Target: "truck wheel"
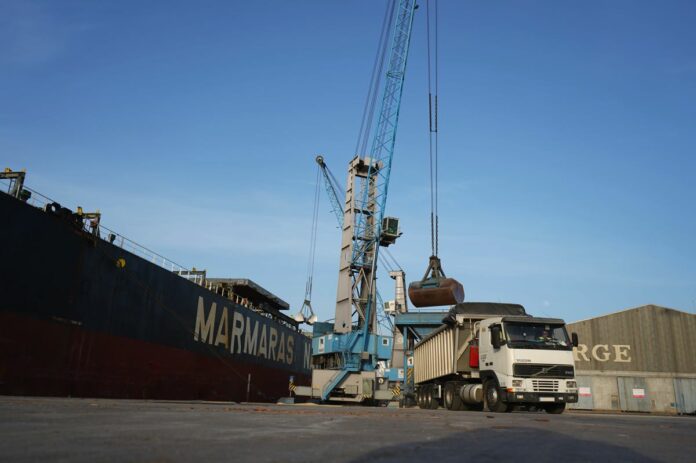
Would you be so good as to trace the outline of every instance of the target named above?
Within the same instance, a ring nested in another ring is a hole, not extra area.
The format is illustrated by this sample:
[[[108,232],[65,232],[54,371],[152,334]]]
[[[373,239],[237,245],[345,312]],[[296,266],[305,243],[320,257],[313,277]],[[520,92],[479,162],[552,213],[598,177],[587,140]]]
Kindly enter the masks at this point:
[[[464,405],[458,392],[458,383],[453,382],[449,382],[445,384],[444,393],[444,405],[447,410],[458,411],[464,409],[463,405]]]
[[[454,410],[453,404],[454,392],[454,384],[450,382],[445,384],[444,391],[444,405],[445,409],[450,410]]]
[[[561,414],[564,412],[566,404],[564,403],[560,403],[558,404],[548,404],[544,406],[546,413],[551,414]]]
[[[424,386],[423,391],[423,404],[425,409],[431,409],[432,405],[433,398],[432,397],[432,385],[428,384]]]
[[[429,407],[428,408],[433,410],[438,409],[440,405],[439,400],[436,396],[437,386],[438,385],[432,384],[429,389],[428,398],[428,403]]]
[[[423,387],[423,408],[428,409],[437,409],[439,406],[439,402],[435,395],[436,390],[434,384],[428,384]]]
[[[424,387],[419,387],[417,391],[416,392],[416,401],[419,408],[423,409],[425,408],[424,397]]]
[[[419,404],[420,409],[429,409],[430,385],[424,385],[419,388],[418,396]]]
[[[502,413],[507,412],[511,410],[508,404],[504,403],[501,399],[498,388],[497,382],[493,380],[489,380],[484,383],[484,398],[488,409],[492,412],[498,413]]]

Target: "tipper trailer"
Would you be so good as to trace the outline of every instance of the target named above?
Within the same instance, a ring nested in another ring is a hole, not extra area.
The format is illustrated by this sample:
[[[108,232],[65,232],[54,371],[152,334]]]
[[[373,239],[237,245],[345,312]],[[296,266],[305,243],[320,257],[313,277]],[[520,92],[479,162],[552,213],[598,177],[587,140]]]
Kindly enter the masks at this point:
[[[549,413],[562,413],[567,403],[577,403],[578,392],[574,369],[573,346],[577,346],[577,335],[569,337],[563,319],[539,318],[527,315],[522,305],[483,303],[457,305],[445,319],[445,323],[415,346],[413,362],[416,400],[419,407],[435,409],[442,405],[449,410],[469,410],[486,408],[493,412],[509,412],[514,408],[543,409]]]

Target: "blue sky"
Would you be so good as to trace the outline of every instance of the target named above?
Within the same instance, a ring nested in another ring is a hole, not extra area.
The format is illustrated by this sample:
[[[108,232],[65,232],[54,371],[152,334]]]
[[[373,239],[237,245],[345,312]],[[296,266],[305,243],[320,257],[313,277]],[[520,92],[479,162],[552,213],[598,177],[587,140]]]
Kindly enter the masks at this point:
[[[382,1],[126,2],[0,0],[0,166],[28,170],[28,185],[68,205],[102,210],[104,224],[184,265],[207,269],[210,276],[249,277],[299,308],[303,298],[317,154],[321,153],[341,183],[354,149],[384,7]],[[505,2],[441,0],[440,55],[441,256],[446,272],[464,283],[468,299],[523,303],[533,314],[563,317],[570,321],[649,303],[696,312],[696,220],[694,212],[696,169],[696,4],[688,1]],[[422,277],[429,253],[427,161],[427,113],[424,8],[417,12],[386,213],[400,217],[404,235],[391,250],[411,280]],[[340,237],[326,198],[322,196],[313,303],[322,320],[333,316]],[[383,275],[380,282],[385,297],[392,293],[391,281]]]

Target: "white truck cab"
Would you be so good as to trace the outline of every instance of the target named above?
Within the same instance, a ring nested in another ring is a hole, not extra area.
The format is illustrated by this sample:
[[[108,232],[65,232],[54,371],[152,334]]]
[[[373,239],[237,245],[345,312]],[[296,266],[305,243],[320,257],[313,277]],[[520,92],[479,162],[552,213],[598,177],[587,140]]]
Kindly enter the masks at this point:
[[[536,404],[552,413],[562,412],[566,403],[577,402],[577,384],[575,380],[574,361],[572,350],[574,343],[566,331],[564,321],[559,319],[541,318],[522,316],[507,316],[482,320],[478,323],[479,353],[479,374],[483,388],[483,396],[490,411],[505,411],[515,404]]]

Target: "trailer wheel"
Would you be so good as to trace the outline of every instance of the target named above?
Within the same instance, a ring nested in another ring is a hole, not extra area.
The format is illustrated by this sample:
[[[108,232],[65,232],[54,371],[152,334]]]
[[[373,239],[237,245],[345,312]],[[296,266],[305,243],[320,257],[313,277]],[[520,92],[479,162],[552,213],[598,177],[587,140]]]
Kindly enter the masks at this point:
[[[428,389],[427,398],[427,402],[428,408],[433,410],[439,408],[440,404],[439,405],[439,400],[436,396],[436,393],[437,387],[435,384],[431,384]]]
[[[498,388],[497,381],[488,379],[484,384],[484,397],[487,407],[491,412],[500,413],[511,411],[511,409],[508,404],[504,403],[501,399]]]
[[[436,409],[440,406],[438,400],[435,396],[435,385],[431,384],[427,384],[422,387],[423,403],[423,407],[421,408],[428,409]]]
[[[564,412],[566,405],[565,403],[559,403],[557,404],[548,404],[544,406],[546,413],[551,414],[561,414]]]
[[[428,391],[428,387],[426,386],[422,386],[418,388],[418,392],[416,392],[416,399],[418,403],[418,407],[424,409],[428,408],[428,399],[427,401],[428,395],[427,396]]]
[[[453,406],[454,396],[454,387],[453,383],[449,382],[445,384],[444,391],[444,407],[448,410],[456,410]]]
[[[425,384],[422,389],[423,393],[423,408],[425,409],[429,409],[431,408],[432,398],[432,388],[430,384]]]
[[[457,411],[465,409],[464,404],[460,397],[458,393],[458,383],[454,382],[449,382],[445,384],[444,393],[444,405],[447,410]]]

